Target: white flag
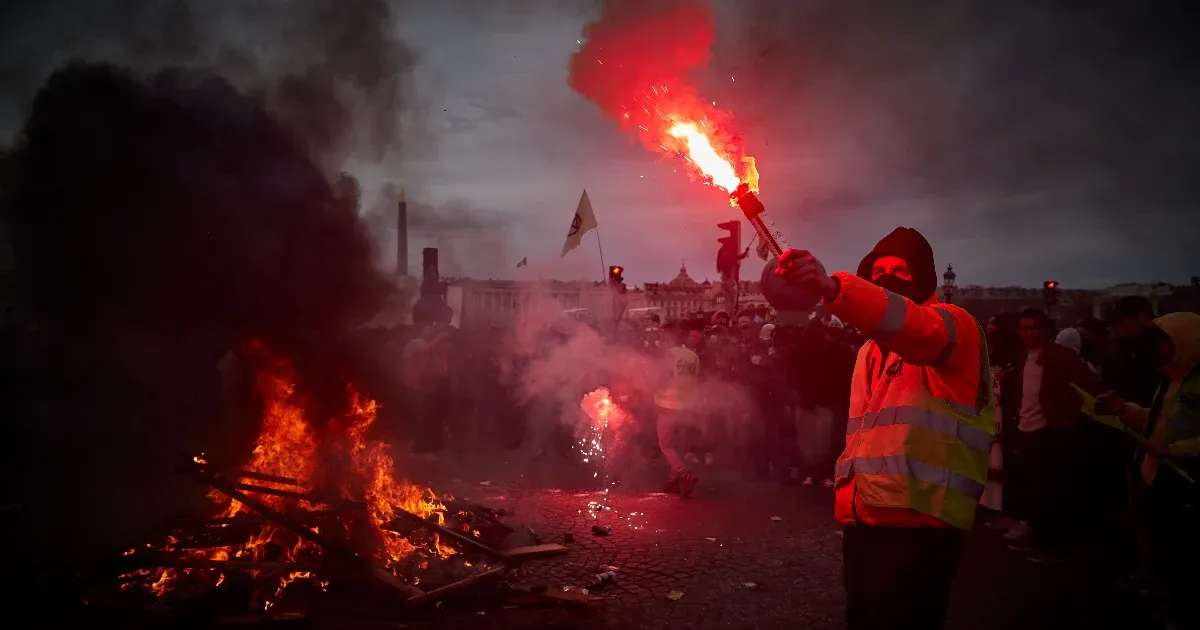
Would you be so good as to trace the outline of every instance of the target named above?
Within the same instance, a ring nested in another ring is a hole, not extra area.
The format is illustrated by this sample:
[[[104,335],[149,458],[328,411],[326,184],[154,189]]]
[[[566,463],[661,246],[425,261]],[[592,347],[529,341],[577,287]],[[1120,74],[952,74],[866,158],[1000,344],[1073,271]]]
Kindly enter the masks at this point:
[[[586,191],[584,190],[573,218],[562,251],[562,257],[579,246],[585,233],[598,227],[596,219]]]
[[[770,248],[768,244],[765,240],[760,240],[756,248],[756,252],[759,257],[764,261],[769,261],[771,253]]]

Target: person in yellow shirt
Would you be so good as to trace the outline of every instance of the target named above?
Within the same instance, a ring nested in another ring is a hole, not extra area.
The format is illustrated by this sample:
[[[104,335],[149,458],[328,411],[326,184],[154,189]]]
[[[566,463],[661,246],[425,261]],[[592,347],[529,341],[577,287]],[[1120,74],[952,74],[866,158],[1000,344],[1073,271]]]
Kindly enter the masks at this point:
[[[664,356],[666,376],[663,386],[657,391],[655,398],[658,414],[656,425],[659,447],[671,468],[664,490],[669,493],[678,493],[685,498],[691,494],[698,480],[687,468],[674,443],[681,429],[691,425],[694,421],[698,390],[700,360],[696,351],[703,338],[700,329],[671,326],[666,332],[670,341]]]

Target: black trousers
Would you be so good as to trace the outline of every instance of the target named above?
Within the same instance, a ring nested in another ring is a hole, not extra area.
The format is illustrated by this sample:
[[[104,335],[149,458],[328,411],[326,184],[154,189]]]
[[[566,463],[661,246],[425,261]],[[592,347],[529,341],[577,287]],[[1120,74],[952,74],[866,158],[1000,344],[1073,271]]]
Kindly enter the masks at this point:
[[[876,527],[855,525],[846,527],[843,534],[843,567],[847,600],[846,621],[848,630],[935,630],[943,625],[949,603],[951,584],[956,573],[961,555],[963,532],[957,529]]]
[[[1009,512],[1032,525],[1036,543],[1042,548],[1061,551],[1070,546],[1074,532],[1079,526],[1080,507],[1076,479],[1079,473],[1074,450],[1080,448],[1073,429],[1061,428],[1045,428],[1030,432],[1017,431],[1004,437],[1013,441],[1013,458],[1011,470],[1015,473],[1013,491],[1017,496],[1018,510]],[[1009,469],[1010,462],[1005,460],[1005,468]]]
[[[1194,491],[1173,477],[1176,473],[1160,468],[1153,486],[1146,490],[1146,505],[1148,512],[1155,573],[1166,588],[1171,613],[1182,628],[1200,628],[1200,571],[1200,508],[1192,495]]]

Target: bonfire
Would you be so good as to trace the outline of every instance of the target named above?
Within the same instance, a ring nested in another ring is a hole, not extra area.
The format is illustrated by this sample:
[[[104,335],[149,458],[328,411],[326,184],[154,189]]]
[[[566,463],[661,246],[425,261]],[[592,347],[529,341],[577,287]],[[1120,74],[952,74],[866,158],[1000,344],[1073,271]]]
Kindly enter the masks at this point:
[[[198,454],[182,471],[211,486],[208,496],[215,506],[211,518],[171,524],[165,541],[124,551],[129,566],[141,566],[120,576],[122,592],[150,594],[161,601],[192,596],[224,585],[233,578],[253,587],[252,607],[267,611],[300,583],[308,590],[326,590],[332,577],[355,575],[399,592],[407,601],[422,601],[428,594],[419,587],[423,578],[436,574],[435,586],[490,567],[480,561],[478,568],[459,550],[489,550],[480,543],[471,543],[480,536],[467,511],[446,507],[453,500],[394,476],[394,463],[387,443],[368,439],[368,432],[377,418],[378,404],[348,385],[346,413],[318,426],[296,385],[298,377],[290,361],[273,355],[259,342],[250,349],[259,364],[257,383],[263,402],[262,427],[249,461],[239,470],[217,470]],[[313,427],[328,426],[320,439]],[[493,551],[491,559],[503,557]]]

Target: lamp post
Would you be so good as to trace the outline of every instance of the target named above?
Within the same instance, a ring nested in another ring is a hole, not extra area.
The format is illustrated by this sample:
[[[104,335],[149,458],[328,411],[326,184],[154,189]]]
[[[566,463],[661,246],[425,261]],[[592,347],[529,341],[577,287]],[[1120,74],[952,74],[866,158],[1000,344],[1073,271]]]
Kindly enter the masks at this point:
[[[953,296],[955,292],[955,283],[956,275],[953,271],[952,265],[948,265],[947,269],[943,276],[944,283],[943,290],[944,301],[949,304],[952,303]]]

